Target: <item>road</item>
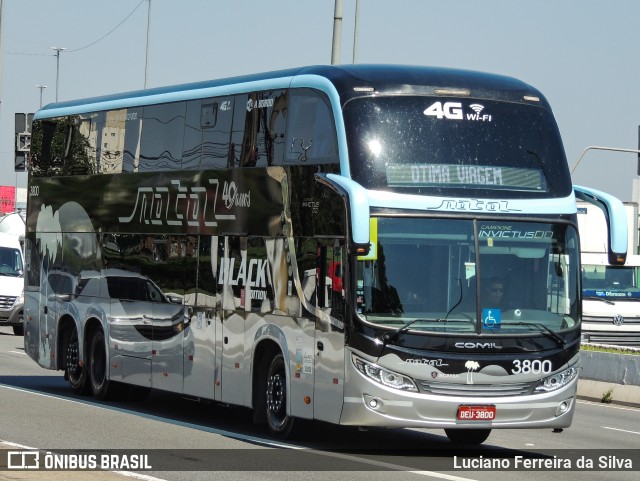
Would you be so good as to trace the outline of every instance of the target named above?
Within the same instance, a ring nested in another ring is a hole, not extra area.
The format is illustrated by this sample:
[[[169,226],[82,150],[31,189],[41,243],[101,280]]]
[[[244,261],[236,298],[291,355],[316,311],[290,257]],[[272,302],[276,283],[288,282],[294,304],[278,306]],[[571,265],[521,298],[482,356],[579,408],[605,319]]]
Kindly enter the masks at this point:
[[[367,431],[318,423],[307,423],[297,439],[281,442],[268,438],[262,426],[253,424],[249,410],[199,402],[164,393],[154,393],[144,402],[98,402],[90,398],[71,394],[60,372],[41,369],[24,352],[21,337],[13,336],[9,328],[0,327],[0,449],[16,451],[31,448],[62,454],[92,453],[85,455],[122,454],[146,455],[153,470],[134,473],[135,469],[123,469],[129,478],[172,481],[213,479],[299,481],[302,475],[308,481],[335,479],[336,474],[346,474],[350,480],[429,480],[433,479],[499,481],[525,476],[527,480],[545,480],[560,477],[569,480],[637,480],[640,469],[640,409],[579,401],[572,427],[559,434],[548,430],[495,430],[479,451],[453,451],[442,430],[372,429]],[[36,472],[0,470],[0,480],[87,479],[86,473],[66,471]],[[597,466],[601,463],[611,467],[628,458],[633,449],[633,470],[562,470],[567,460],[574,466],[580,456]],[[511,469],[518,455],[525,455],[521,463],[551,463],[550,468],[539,464],[525,471],[513,472],[503,464],[492,470],[476,463],[508,462]],[[96,480],[124,481],[128,478],[110,471],[92,471],[89,477]],[[531,461],[524,460],[530,452],[535,453]],[[0,454],[0,462],[7,463],[7,457]]]

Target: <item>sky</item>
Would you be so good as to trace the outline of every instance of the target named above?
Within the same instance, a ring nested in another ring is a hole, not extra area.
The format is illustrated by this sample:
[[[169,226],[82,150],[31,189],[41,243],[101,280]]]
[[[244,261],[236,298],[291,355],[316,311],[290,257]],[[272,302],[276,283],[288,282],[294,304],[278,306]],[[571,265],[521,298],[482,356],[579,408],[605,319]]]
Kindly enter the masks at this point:
[[[60,101],[144,88],[146,64],[148,88],[301,66],[331,63],[334,19],[334,0],[154,0],[9,0],[2,0],[2,55],[0,97],[0,185],[27,187],[26,173],[14,173],[14,113],[37,111],[42,93],[43,106],[56,100],[56,81]],[[356,63],[383,63],[440,66],[490,72],[516,77],[539,89],[550,102],[560,129],[570,168],[589,145],[637,150],[640,119],[640,75],[638,23],[640,19],[640,0],[360,0],[359,7]],[[637,154],[594,150],[587,151],[572,175],[574,183],[612,193],[624,201],[632,200],[632,179],[637,179]],[[356,0],[344,0],[339,63],[353,63]],[[50,47],[64,47],[57,70],[55,51]]]

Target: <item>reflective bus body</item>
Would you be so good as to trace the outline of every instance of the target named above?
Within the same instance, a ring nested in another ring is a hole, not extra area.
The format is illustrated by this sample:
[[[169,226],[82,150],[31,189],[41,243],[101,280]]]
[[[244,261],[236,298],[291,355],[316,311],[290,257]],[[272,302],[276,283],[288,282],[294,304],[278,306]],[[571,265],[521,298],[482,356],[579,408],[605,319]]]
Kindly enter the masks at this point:
[[[102,398],[122,393],[123,388],[157,389],[253,408],[256,417],[276,435],[288,435],[300,417],[348,425],[444,428],[453,441],[482,442],[493,428],[564,428],[571,424],[575,404],[580,342],[580,253],[576,222],[576,199],[559,133],[549,105],[540,92],[519,80],[481,73],[420,67],[374,66],[320,66],[52,104],[37,112],[33,126],[26,241],[25,349],[43,368],[63,370],[72,389]],[[487,288],[497,283],[503,291],[502,301],[490,300]]]

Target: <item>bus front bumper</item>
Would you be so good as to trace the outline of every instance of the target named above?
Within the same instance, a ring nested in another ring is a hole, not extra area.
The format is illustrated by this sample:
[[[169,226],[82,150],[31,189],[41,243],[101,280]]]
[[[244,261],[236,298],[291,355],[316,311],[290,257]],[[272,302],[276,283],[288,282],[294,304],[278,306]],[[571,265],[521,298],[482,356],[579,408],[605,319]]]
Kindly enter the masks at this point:
[[[363,426],[434,428],[489,428],[493,429],[506,428],[565,428],[571,425],[574,412],[577,388],[577,377],[564,386],[554,391],[545,393],[502,397],[498,396],[448,396],[402,391],[388,388],[366,378],[354,369],[348,369],[348,380],[345,384],[344,406],[339,424]],[[495,406],[495,418],[490,421],[463,421],[457,419],[459,406]]]

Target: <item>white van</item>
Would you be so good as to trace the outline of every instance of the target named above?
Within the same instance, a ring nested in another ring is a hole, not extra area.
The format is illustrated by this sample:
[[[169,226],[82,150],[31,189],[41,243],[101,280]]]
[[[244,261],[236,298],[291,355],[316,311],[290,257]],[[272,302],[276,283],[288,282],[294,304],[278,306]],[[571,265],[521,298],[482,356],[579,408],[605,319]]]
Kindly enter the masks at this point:
[[[24,287],[24,264],[21,246],[17,236],[4,233],[0,233],[0,325],[9,325],[13,326],[13,331],[15,335],[23,335],[24,331],[23,325]]]
[[[627,255],[625,264],[619,266],[609,264],[607,255],[582,253],[582,290],[583,294],[582,313],[582,340],[586,342],[636,347],[640,346],[640,255]]]

